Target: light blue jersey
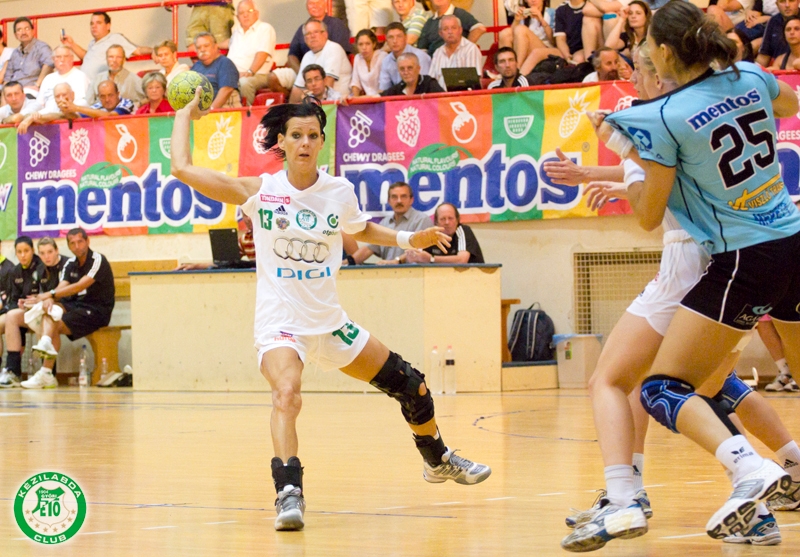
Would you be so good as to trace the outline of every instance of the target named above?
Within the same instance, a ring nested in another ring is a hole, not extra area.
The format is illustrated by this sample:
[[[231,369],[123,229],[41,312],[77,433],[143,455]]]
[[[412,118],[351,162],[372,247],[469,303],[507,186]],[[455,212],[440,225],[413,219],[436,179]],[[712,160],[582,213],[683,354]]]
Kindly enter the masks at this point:
[[[800,213],[792,202],[781,178],[776,145],[776,129],[771,101],[779,95],[778,81],[753,63],[738,62],[740,77],[731,69],[719,72],[711,71],[666,95],[650,101],[638,102],[631,108],[610,115],[605,119],[633,141],[642,159],[678,169],[668,205],[683,228],[712,253],[726,252],[800,233]]]

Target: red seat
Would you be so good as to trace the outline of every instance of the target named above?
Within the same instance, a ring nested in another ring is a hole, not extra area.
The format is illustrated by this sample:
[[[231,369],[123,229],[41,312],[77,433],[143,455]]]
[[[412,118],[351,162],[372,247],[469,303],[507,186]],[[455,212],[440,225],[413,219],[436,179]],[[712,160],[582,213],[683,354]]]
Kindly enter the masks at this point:
[[[268,106],[282,104],[285,102],[285,95],[282,93],[260,90],[255,96],[254,101],[252,106]]]
[[[493,80],[490,78],[481,77],[480,80],[481,89],[485,90],[488,89],[489,84],[492,83]]]
[[[486,72],[489,71],[493,73],[498,73],[495,66],[494,58],[495,54],[499,48],[498,43],[493,43],[490,47],[488,51],[485,52],[486,60],[483,67],[483,75],[486,75]]]
[[[157,72],[160,70],[157,68],[155,69],[149,69],[138,71],[137,74],[140,78],[142,78],[147,74],[153,72]]]

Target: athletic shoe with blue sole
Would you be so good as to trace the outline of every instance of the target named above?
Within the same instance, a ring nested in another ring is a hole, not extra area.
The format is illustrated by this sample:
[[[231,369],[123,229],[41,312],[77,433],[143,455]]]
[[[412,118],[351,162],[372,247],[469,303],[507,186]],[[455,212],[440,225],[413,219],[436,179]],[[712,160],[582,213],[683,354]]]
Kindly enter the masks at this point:
[[[743,544],[748,543],[754,545],[764,546],[780,544],[782,540],[779,528],[773,515],[769,514],[766,515],[758,515],[753,519],[747,529],[722,539],[725,543]]]
[[[636,502],[627,507],[622,507],[609,503],[600,510],[591,521],[576,529],[569,535],[562,540],[561,547],[567,551],[576,552],[587,552],[600,549],[613,539],[630,539],[644,535],[648,530],[647,520],[640,503]]]

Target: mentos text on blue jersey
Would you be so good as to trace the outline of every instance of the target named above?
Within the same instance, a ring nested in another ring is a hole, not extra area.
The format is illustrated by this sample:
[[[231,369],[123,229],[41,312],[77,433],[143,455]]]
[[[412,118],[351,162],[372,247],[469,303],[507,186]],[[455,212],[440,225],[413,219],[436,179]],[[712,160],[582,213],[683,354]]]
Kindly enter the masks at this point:
[[[726,97],[723,102],[713,104],[696,113],[686,120],[696,132],[716,119],[732,111],[749,106],[762,100],[761,96],[755,87],[744,95],[733,97]]]

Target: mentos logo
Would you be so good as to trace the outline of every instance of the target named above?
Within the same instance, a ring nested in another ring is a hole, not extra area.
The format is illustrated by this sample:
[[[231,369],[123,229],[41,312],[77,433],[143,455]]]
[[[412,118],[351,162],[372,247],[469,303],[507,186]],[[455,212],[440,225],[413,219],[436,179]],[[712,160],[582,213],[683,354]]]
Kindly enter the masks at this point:
[[[279,204],[290,204],[290,196],[278,196],[267,194],[260,194],[260,200],[263,202]]]
[[[331,276],[331,272],[330,267],[323,267],[325,268],[302,270],[297,270],[289,268],[277,268],[277,277],[283,279],[295,279],[299,281],[306,280],[310,280],[323,278]]]

